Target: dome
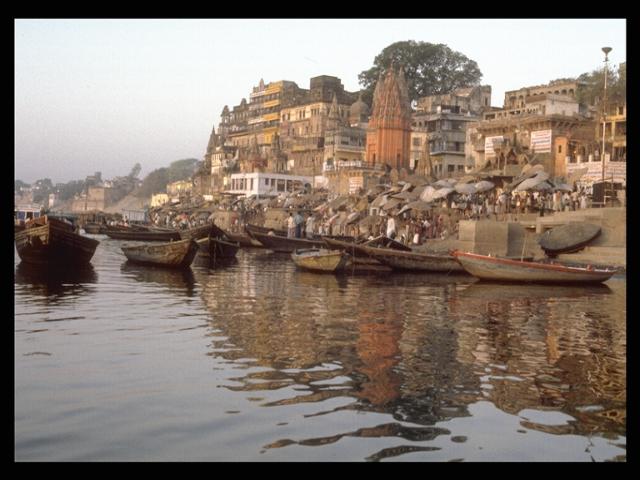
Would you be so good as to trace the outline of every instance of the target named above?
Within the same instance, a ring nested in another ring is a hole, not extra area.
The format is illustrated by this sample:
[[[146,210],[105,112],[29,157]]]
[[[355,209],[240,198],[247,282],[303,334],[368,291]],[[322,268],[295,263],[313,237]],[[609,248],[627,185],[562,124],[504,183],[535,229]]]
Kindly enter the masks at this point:
[[[370,110],[367,104],[363,101],[361,97],[361,93],[360,93],[357,101],[351,105],[349,112],[350,119],[354,119],[358,121],[365,119],[369,116]]]

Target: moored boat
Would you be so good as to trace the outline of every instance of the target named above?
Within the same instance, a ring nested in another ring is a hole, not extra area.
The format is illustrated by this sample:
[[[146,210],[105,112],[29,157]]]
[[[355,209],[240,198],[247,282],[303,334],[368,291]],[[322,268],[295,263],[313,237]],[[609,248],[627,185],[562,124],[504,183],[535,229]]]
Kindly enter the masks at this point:
[[[291,254],[291,258],[297,266],[303,269],[320,272],[335,272],[344,269],[347,264],[350,256],[341,250],[313,249],[306,249],[304,250],[296,250]]]
[[[240,246],[240,244],[236,242],[231,242],[221,238],[212,236],[207,237],[196,240],[199,249],[198,251],[200,255],[210,257],[213,262],[219,259],[224,259],[235,258]]]
[[[103,227],[103,225],[98,223],[85,223],[83,227],[84,231],[89,234],[98,234],[102,233]]]
[[[429,271],[432,272],[463,272],[465,271],[456,258],[448,254],[433,254],[421,253],[410,251],[403,251],[389,248],[373,247],[365,245],[356,246],[360,252],[369,256],[390,267],[395,270]]]
[[[323,248],[326,244],[321,240],[310,240],[299,238],[290,238],[285,236],[265,234],[254,232],[250,234],[266,248],[273,251],[278,252],[290,253],[297,249]]]
[[[268,234],[272,231],[275,235],[287,237],[287,232],[286,230],[270,228],[249,224],[246,224],[244,228],[249,235],[253,237],[253,233],[264,234]]]
[[[175,268],[184,268],[190,266],[198,250],[198,246],[193,240],[187,239],[166,243],[158,244],[129,246],[127,245],[121,247],[122,251],[129,261],[141,264],[152,265]]]
[[[97,247],[100,242],[74,232],[74,226],[61,220],[45,216],[39,218],[22,230],[15,233],[15,245],[21,260],[27,263],[38,264],[52,264],[69,265],[89,263],[94,254]]]
[[[208,236],[211,231],[212,227],[211,222],[209,224],[185,230],[180,230],[179,233],[181,239],[190,239],[197,240]]]
[[[167,242],[180,240],[180,233],[174,230],[164,231],[153,231],[137,229],[128,229],[107,227],[104,232],[108,236],[113,239],[137,241],[154,241]]]
[[[598,269],[591,267],[576,267],[559,264],[530,261],[523,261],[458,251],[453,251],[452,255],[457,259],[465,270],[474,276],[483,280],[515,282],[548,283],[598,283],[606,281],[618,271],[614,269]]]

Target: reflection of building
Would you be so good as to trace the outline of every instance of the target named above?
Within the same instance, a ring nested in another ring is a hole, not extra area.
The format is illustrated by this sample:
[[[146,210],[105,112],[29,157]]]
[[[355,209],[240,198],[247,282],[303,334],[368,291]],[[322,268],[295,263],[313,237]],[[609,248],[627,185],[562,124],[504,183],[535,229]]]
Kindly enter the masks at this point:
[[[382,73],[378,80],[374,93],[372,111],[368,127],[366,151],[366,160],[369,165],[387,165],[398,170],[402,168],[409,169],[411,124],[411,107],[406,82],[402,68],[396,69],[392,66],[383,77]]]

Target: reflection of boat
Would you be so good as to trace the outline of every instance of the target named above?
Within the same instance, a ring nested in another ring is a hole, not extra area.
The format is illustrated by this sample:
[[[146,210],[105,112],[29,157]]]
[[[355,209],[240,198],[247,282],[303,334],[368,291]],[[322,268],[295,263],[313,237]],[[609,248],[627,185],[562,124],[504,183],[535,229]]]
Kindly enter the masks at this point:
[[[460,291],[460,296],[469,299],[477,299],[483,301],[495,301],[499,302],[504,301],[517,301],[539,299],[546,301],[552,299],[575,298],[582,297],[608,295],[612,294],[612,290],[605,284],[599,283],[583,285],[554,285],[551,289],[549,286],[541,284],[516,284],[492,282],[480,282],[476,281]]]
[[[540,237],[539,242],[542,249],[549,255],[556,255],[562,253],[570,253],[580,250],[596,237],[600,234],[601,228],[597,225],[581,222],[575,222],[553,228],[547,231]]]
[[[166,267],[179,268],[189,267],[198,251],[198,246],[192,239],[178,241],[160,244],[132,246],[122,246],[121,249],[129,261],[136,263],[154,265]]]
[[[300,238],[289,238],[285,236],[273,235],[254,232],[250,234],[266,248],[273,251],[290,253],[297,249],[302,249],[321,248],[325,247],[325,243],[321,240],[308,240]]]
[[[605,281],[615,274],[617,270],[606,270],[591,268],[571,267],[559,264],[523,261],[488,256],[458,251],[453,251],[453,255],[469,273],[484,280],[519,282],[556,283],[596,283]]]
[[[74,227],[70,224],[58,219],[44,216],[37,219],[23,230],[15,233],[15,245],[21,259],[25,262],[39,264],[84,264],[89,263],[94,254],[99,242],[93,239],[74,233]]]
[[[195,283],[195,278],[191,268],[177,269],[156,268],[138,265],[130,262],[124,262],[121,267],[121,271],[129,276],[139,282],[163,284],[173,288],[185,288],[192,289]]]
[[[312,271],[323,272],[333,272],[341,270],[347,265],[349,257],[345,252],[338,250],[316,249],[308,250],[295,250],[291,255],[294,262],[298,267]]]
[[[48,285],[49,286],[68,284],[88,284],[97,282],[97,274],[93,267],[90,263],[85,265],[79,265],[74,268],[65,268],[62,266],[44,269],[32,264],[21,262],[17,267],[15,273],[15,283],[20,284]]]

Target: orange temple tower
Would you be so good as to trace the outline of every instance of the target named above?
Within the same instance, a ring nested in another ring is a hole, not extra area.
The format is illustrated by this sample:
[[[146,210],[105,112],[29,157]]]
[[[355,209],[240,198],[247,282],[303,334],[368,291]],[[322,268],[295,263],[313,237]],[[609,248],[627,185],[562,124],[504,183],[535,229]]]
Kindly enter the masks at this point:
[[[372,114],[370,118],[366,144],[366,161],[371,165],[387,164],[392,168],[398,169],[403,168],[409,169],[411,122],[411,106],[403,70],[392,65],[385,75],[381,74],[376,86],[373,97]]]

